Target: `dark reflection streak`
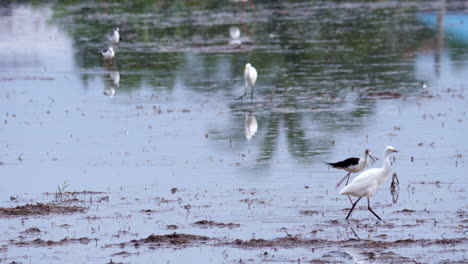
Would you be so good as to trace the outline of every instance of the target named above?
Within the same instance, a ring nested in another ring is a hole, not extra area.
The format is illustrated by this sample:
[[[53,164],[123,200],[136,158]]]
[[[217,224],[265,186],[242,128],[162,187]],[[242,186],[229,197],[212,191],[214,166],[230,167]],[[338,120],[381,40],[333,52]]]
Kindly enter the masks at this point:
[[[277,113],[272,113],[268,121],[266,128],[266,133],[262,141],[261,146],[260,155],[258,159],[259,162],[271,160],[272,157],[277,146],[278,139],[279,123],[280,125],[281,114]]]
[[[440,0],[440,8],[437,17],[437,26],[436,44],[434,56],[434,67],[435,75],[440,78],[440,65],[441,67],[440,59],[444,46],[444,18],[446,10],[446,0]]]

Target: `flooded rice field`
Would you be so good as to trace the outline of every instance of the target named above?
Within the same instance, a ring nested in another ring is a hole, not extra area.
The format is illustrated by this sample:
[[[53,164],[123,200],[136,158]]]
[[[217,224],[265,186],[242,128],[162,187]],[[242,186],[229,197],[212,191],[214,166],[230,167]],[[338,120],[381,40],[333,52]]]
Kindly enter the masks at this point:
[[[467,263],[468,238],[467,168],[468,164],[467,122],[468,42],[468,5],[460,1],[183,1],[142,1],[138,3],[105,1],[3,2],[0,7],[0,263],[355,263]],[[335,184],[348,173],[325,165],[354,156],[363,157],[366,148],[379,160],[368,167],[379,167],[384,160],[383,151],[389,144],[399,150],[391,158],[393,172],[398,175],[399,185],[391,187],[391,176],[371,198],[372,209],[382,218],[381,222],[368,211],[365,199],[356,206],[349,220],[345,219],[352,205]],[[253,95],[237,98],[244,93],[244,68],[250,62],[259,72]],[[101,50],[113,47],[116,57],[106,61],[101,54]],[[112,43],[109,37],[115,27],[119,27],[120,43]]]

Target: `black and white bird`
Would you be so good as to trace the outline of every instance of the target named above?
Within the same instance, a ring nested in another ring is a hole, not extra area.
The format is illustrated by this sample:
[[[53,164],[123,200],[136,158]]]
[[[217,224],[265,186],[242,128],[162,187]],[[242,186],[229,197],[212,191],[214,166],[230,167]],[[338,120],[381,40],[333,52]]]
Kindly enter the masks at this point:
[[[106,50],[101,51],[102,56],[103,54],[104,59],[111,60],[115,55],[115,53],[112,47],[110,47]]]
[[[344,180],[347,179],[346,184],[347,186],[350,176],[350,174],[359,172],[366,168],[368,164],[370,158],[374,163],[375,159],[371,154],[370,149],[366,149],[364,158],[353,157],[346,159],[345,160],[333,163],[325,163],[332,167],[337,169],[341,169],[347,171],[348,173],[347,175],[338,182],[337,187],[339,187]]]
[[[119,28],[118,27],[113,29],[113,32],[109,38],[110,41],[114,44],[118,44],[120,40]]]

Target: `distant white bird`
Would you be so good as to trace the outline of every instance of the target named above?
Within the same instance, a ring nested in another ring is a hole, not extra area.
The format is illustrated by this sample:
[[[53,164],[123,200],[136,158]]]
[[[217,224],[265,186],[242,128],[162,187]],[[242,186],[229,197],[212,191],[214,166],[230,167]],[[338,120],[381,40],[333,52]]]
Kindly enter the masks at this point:
[[[253,95],[255,83],[257,79],[257,72],[255,68],[249,63],[247,63],[244,69],[245,90],[244,94],[237,99],[241,99],[247,94],[248,86],[251,86],[251,96],[253,99]]]
[[[235,26],[231,26],[229,29],[229,34],[232,39],[239,39],[240,37],[241,32],[240,31],[239,27]]]
[[[111,35],[109,39],[113,44],[115,44],[119,43],[120,39],[119,29],[118,27],[113,29],[113,33]]]
[[[110,47],[106,50],[101,51],[102,56],[103,54],[104,59],[111,60],[115,55],[115,53],[112,47]]]
[[[231,26],[229,29],[229,33],[230,37],[229,44],[231,45],[235,45],[239,46],[243,43],[242,42],[240,38],[241,32],[239,28],[240,27],[235,26]]]
[[[244,121],[245,129],[245,135],[247,140],[250,140],[254,135],[257,131],[258,127],[258,124],[255,115],[250,112],[250,113],[245,115],[245,123]]]
[[[338,162],[332,163],[325,163],[332,167],[337,169],[341,169],[347,171],[348,173],[347,175],[338,182],[337,187],[339,187],[344,180],[347,179],[346,184],[347,186],[350,176],[350,174],[359,172],[366,168],[369,162],[369,158],[373,161],[375,161],[374,157],[371,154],[370,150],[366,148],[364,158],[352,157]]]
[[[372,212],[380,221],[381,219],[370,207],[370,197],[378,188],[381,185],[386,181],[391,170],[391,164],[389,158],[390,154],[398,151],[391,146],[387,146],[384,152],[384,156],[383,165],[381,168],[376,168],[370,169],[362,173],[355,178],[346,186],[340,191],[340,195],[351,195],[359,198],[354,203],[346,218],[348,219],[356,205],[362,197],[367,196],[368,200],[368,210]]]

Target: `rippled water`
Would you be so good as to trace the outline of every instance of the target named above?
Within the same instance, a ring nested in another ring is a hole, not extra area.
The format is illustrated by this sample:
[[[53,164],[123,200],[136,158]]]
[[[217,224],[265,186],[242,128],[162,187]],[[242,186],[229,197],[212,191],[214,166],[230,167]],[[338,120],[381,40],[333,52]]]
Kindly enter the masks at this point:
[[[392,210],[412,209],[433,211],[439,216],[456,217],[456,211],[466,212],[466,158],[468,154],[465,88],[468,66],[465,4],[461,2],[400,2],[256,1],[254,5],[221,1],[148,1],[140,3],[68,1],[66,3],[16,4],[3,3],[0,9],[0,139],[1,204],[10,205],[9,196],[24,196],[56,191],[56,187],[66,181],[70,182],[69,190],[119,191],[128,188],[140,190],[147,187],[158,193],[168,193],[172,187],[202,190],[238,201],[238,188],[262,190],[281,202],[272,207],[276,214],[259,217],[258,221],[280,224],[308,221],[289,217],[292,211],[281,209],[290,205],[283,197],[301,200],[321,211],[334,210],[330,218],[343,218],[349,203],[346,197],[340,197],[333,186],[345,173],[327,168],[323,163],[361,155],[369,147],[379,158],[385,146],[392,145],[400,151],[395,157],[394,171],[398,173],[401,185],[400,197]],[[259,74],[253,97],[236,100],[244,91],[243,68],[248,61],[255,66]],[[111,46],[107,38],[114,27],[119,27],[122,40],[115,48],[117,57],[109,63],[103,60],[100,50]],[[395,217],[389,209],[383,213],[379,205],[392,205],[387,182],[373,198],[375,208],[384,218]],[[457,238],[459,230],[435,228],[431,232]],[[259,129],[246,138],[245,125],[253,122],[254,116]],[[240,38],[230,37],[230,29],[240,31]],[[367,218],[367,212],[353,213],[356,218]],[[249,224],[246,233],[259,226]]]

